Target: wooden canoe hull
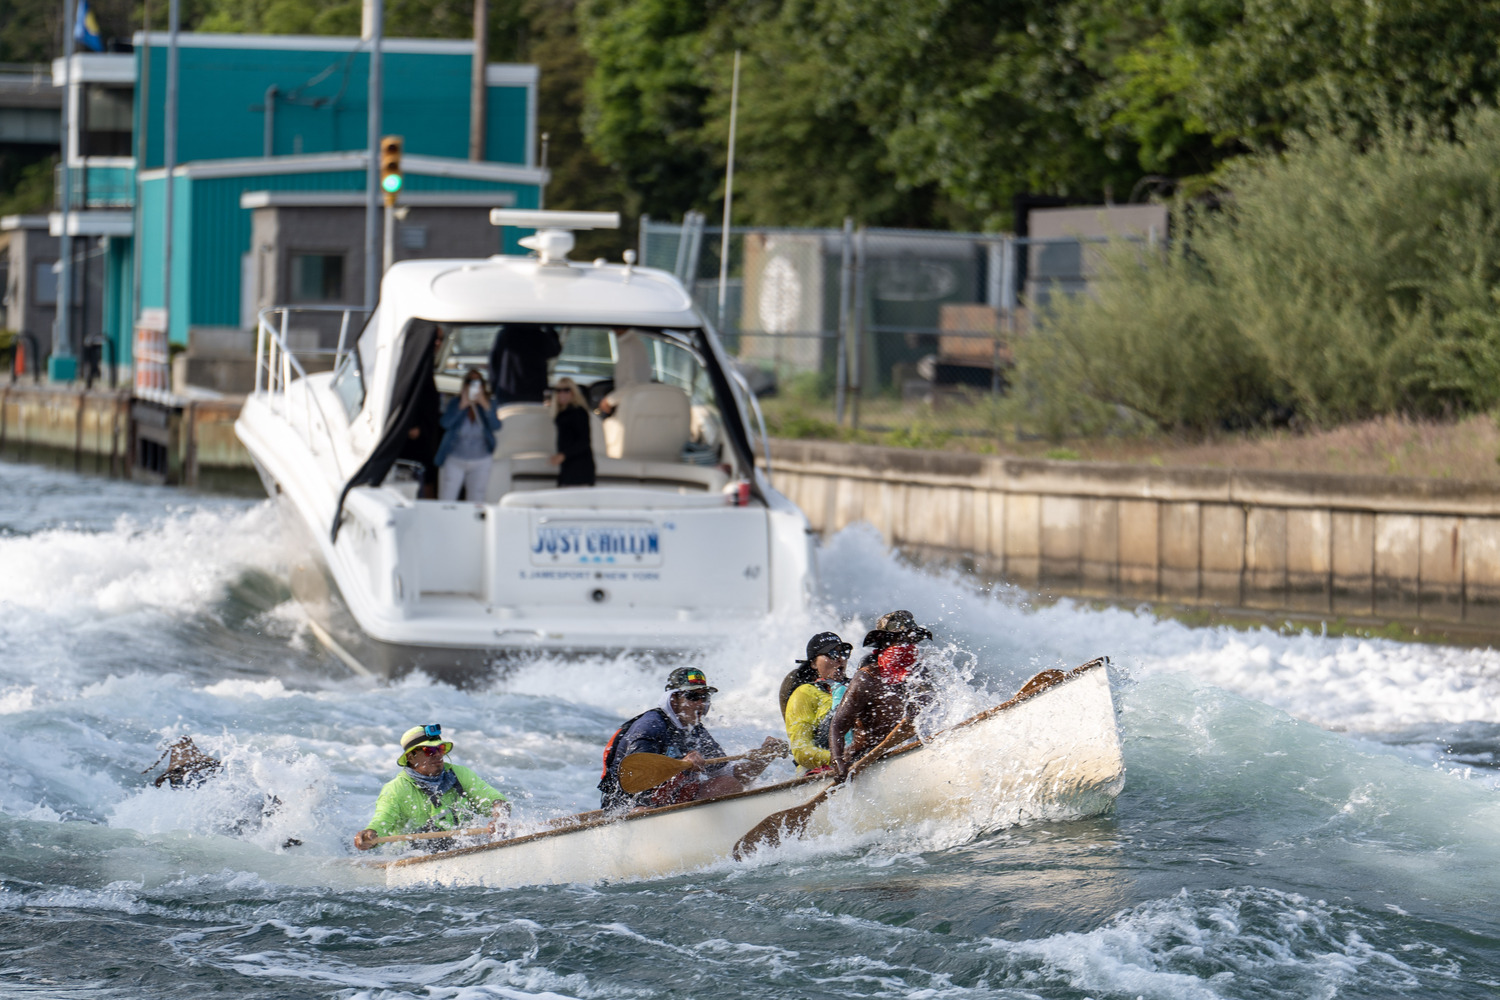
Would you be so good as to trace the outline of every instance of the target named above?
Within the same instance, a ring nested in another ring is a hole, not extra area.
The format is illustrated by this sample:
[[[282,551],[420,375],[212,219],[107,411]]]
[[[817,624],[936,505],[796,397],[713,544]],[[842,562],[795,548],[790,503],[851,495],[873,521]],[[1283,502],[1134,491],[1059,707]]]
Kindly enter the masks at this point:
[[[1123,786],[1124,766],[1105,660],[1084,665],[1057,683],[1010,706],[983,713],[938,735],[929,744],[911,744],[872,764],[845,787],[835,790],[811,816],[804,837],[861,834],[937,822],[969,837],[1024,822],[1079,818],[1107,810]],[[829,784],[828,778],[801,778],[713,800],[649,810],[614,819],[597,818],[514,839],[393,861],[385,866],[388,886],[424,883],[501,887],[557,883],[584,883],[654,877],[698,869],[730,857],[737,839],[769,815],[805,802]]]

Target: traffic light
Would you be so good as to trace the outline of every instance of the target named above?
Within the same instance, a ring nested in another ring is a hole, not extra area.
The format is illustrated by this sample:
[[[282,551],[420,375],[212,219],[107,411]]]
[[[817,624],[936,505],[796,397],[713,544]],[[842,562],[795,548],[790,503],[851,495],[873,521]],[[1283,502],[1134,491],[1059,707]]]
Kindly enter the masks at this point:
[[[380,183],[387,205],[394,205],[398,194],[402,189],[404,180],[401,165],[401,160],[403,141],[400,136],[385,136],[380,143]]]

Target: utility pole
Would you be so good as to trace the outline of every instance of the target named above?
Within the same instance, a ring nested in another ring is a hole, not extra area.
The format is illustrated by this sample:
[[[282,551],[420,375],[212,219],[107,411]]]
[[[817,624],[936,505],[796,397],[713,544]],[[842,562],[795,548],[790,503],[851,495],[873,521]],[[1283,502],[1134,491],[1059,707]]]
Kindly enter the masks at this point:
[[[171,0],[169,7],[169,40],[167,60],[166,104],[164,126],[164,153],[165,189],[162,302],[167,318],[165,343],[169,344],[172,326],[175,319],[172,303],[172,286],[174,243],[173,238],[175,202],[175,170],[177,163],[178,104],[179,92],[179,59],[178,36],[180,25],[180,0]]]
[[[734,55],[729,133],[725,189],[725,195],[721,239],[721,254],[717,300],[717,325],[721,336],[724,331],[726,305],[728,264],[733,188],[737,109],[741,53],[737,50]]]
[[[471,116],[469,158],[474,161],[483,161],[486,142],[487,86],[486,72],[488,49],[487,44],[488,0],[474,0],[474,51],[471,84]]]
[[[372,311],[377,303],[381,273],[381,216],[378,151],[380,145],[382,124],[381,107],[383,91],[382,74],[383,0],[365,0],[363,37],[370,42],[370,66],[368,90],[368,113],[364,307]]]
[[[72,243],[70,233],[70,218],[72,188],[70,162],[75,151],[73,141],[76,130],[76,68],[73,62],[76,0],[65,0],[64,45],[65,88],[62,116],[61,214],[59,289],[56,300],[52,355],[60,359],[72,357],[71,340],[71,323],[73,278],[72,273]]]

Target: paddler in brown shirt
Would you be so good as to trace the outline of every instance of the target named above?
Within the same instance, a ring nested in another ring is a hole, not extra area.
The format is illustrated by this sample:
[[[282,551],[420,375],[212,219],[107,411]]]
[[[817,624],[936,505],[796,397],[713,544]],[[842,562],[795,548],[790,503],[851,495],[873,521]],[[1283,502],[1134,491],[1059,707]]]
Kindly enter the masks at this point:
[[[882,616],[865,638],[863,646],[873,648],[850,679],[845,695],[835,710],[830,724],[829,743],[835,770],[840,778],[844,777],[853,762],[878,744],[898,726],[912,718],[930,693],[930,685],[920,662],[916,643],[933,637],[929,630],[917,624],[909,611],[897,610]]]

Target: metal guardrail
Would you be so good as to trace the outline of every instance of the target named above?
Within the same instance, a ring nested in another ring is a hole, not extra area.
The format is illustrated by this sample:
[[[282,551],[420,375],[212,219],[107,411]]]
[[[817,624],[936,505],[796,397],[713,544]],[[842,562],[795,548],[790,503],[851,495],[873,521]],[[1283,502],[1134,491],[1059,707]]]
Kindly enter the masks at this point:
[[[331,432],[331,425],[319,399],[311,392],[301,392],[301,407],[289,405],[287,394],[293,382],[307,378],[308,373],[298,354],[309,357],[333,357],[333,370],[337,371],[347,357],[358,363],[350,341],[351,314],[367,314],[364,308],[339,306],[286,306],[263,309],[258,315],[254,394],[292,425],[315,455],[320,454],[318,436],[313,433],[313,410],[322,426],[323,435],[341,477],[346,474]],[[341,314],[338,342],[336,348],[305,348],[294,352],[288,344],[289,320],[296,313]]]

